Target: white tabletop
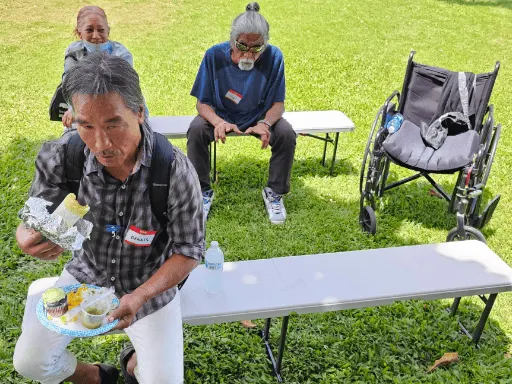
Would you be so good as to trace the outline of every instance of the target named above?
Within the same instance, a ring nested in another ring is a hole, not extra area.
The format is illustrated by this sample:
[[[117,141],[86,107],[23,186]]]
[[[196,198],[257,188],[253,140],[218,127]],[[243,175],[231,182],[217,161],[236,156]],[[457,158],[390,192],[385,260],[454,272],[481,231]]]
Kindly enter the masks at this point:
[[[288,120],[296,132],[300,134],[306,134],[344,132],[352,131],[356,128],[354,124],[343,112],[332,110],[330,111],[314,111],[292,112],[285,112],[283,117]],[[150,116],[149,121],[150,125],[155,132],[158,132],[168,137],[186,137],[186,133],[191,123],[195,116]]]
[[[194,325],[283,316],[292,312],[310,313],[352,308],[361,308],[387,304],[397,300],[418,299],[435,299],[512,291],[512,269],[482,242],[470,241],[325,254],[287,257],[230,263],[225,263],[224,277],[224,290],[217,294],[210,294],[204,289],[205,269],[201,266],[194,270],[181,292],[182,304],[182,314],[184,322]]]

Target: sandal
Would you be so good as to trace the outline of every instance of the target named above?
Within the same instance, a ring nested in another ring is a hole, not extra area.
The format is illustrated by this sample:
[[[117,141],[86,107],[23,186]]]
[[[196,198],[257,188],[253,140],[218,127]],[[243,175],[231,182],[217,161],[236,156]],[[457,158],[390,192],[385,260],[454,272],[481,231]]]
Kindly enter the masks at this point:
[[[97,364],[92,364],[98,366],[101,383],[102,384],[117,384],[118,376],[119,376],[119,372],[117,368],[113,366],[104,364],[96,363]],[[58,384],[64,384],[64,381],[63,381]]]
[[[101,382],[101,384],[117,384],[117,382],[119,375],[119,370],[115,367],[110,365],[102,364],[93,364],[97,366],[98,365]]]
[[[120,356],[120,363],[121,371],[125,380],[125,384],[138,384],[138,382],[135,376],[129,374],[127,370],[127,364],[129,360],[135,351],[135,350],[131,344],[127,346],[121,351]]]

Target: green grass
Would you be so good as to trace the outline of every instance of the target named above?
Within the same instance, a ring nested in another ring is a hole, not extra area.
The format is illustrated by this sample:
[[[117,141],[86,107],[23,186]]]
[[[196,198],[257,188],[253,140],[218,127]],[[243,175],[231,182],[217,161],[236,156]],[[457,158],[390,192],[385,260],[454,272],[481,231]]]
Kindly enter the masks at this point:
[[[487,198],[501,192],[503,197],[493,219],[484,232],[491,248],[512,265],[512,212],[510,194],[512,104],[509,96],[512,60],[512,2],[503,0],[387,0],[329,0],[283,1],[261,1],[262,11],[271,24],[271,42],[281,47],[285,55],[287,80],[287,110],[341,109],[356,123],[356,132],[342,135],[334,178],[319,163],[322,143],[302,137],[298,140],[291,192],[285,203],[290,216],[283,228],[269,225],[259,193],[266,180],[269,151],[261,151],[255,139],[229,140],[218,152],[219,181],[208,227],[208,241],[219,240],[228,261],[441,242],[455,223],[454,217],[447,214],[445,202],[428,196],[429,186],[423,182],[406,185],[387,194],[379,206],[377,236],[367,237],[358,226],[359,170],[366,138],[376,111],[391,91],[401,86],[409,50],[417,50],[417,61],[454,70],[491,71],[496,60],[503,62],[493,96],[497,120],[505,126],[486,194]],[[512,360],[503,356],[511,347],[512,327],[511,294],[500,294],[478,351],[458,330],[457,322],[443,312],[449,301],[399,303],[385,307],[303,316],[292,316],[283,373],[288,383],[487,383],[512,382]],[[69,256],[48,264],[21,254],[15,243],[16,213],[23,203],[33,174],[33,160],[42,141],[58,137],[62,126],[48,121],[47,107],[61,76],[64,49],[72,40],[71,32],[78,8],[86,3],[60,0],[50,2],[1,0],[0,5],[0,279],[0,383],[26,383],[12,368],[12,352],[20,330],[26,291],[31,280],[59,273]],[[111,38],[122,42],[132,51],[151,115],[194,114],[194,100],[188,95],[205,48],[228,38],[230,20],[245,7],[246,1],[114,1],[98,3],[105,8],[112,27]],[[187,383],[274,383],[258,334],[235,323],[200,327],[185,327],[185,364]],[[117,365],[117,356],[126,338],[120,335],[73,341],[71,348],[84,361],[106,361]],[[424,370],[445,352],[458,351],[461,362],[427,376]],[[466,323],[474,325],[482,304],[469,298],[462,303],[460,317]],[[409,172],[393,167],[390,179],[395,180]],[[272,342],[276,342],[280,324],[274,322]],[[440,179],[444,186],[454,185],[453,176]],[[183,139],[173,143],[185,149]]]

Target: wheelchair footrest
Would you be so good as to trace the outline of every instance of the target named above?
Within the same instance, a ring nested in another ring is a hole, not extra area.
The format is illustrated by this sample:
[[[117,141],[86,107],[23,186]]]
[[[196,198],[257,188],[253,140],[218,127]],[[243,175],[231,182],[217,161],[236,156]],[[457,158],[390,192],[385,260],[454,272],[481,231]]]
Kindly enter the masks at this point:
[[[501,196],[499,193],[498,195],[493,198],[487,205],[483,211],[482,215],[478,216],[478,219],[477,217],[473,226],[476,228],[480,229],[484,227],[491,219],[494,212],[500,200]]]

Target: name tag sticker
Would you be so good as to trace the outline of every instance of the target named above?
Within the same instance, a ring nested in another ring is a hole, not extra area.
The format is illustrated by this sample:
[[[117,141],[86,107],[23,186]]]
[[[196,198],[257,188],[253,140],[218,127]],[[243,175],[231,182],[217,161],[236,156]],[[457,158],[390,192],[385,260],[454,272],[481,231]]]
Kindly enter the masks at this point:
[[[242,98],[242,95],[233,90],[229,90],[225,96],[225,98],[226,98],[230,100],[236,104],[239,104]]]
[[[143,230],[132,225],[128,230],[124,242],[131,245],[141,247],[149,247],[153,240],[157,231],[151,231]]]

